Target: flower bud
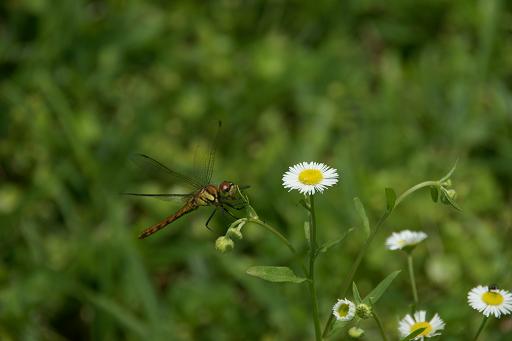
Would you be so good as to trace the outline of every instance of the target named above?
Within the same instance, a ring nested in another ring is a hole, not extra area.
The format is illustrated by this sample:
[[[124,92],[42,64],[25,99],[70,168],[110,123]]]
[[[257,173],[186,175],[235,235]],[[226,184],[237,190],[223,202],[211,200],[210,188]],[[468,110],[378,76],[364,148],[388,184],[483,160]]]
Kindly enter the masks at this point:
[[[349,336],[353,338],[357,338],[361,337],[364,333],[364,330],[358,327],[351,327],[348,332]]]
[[[239,228],[229,228],[226,234],[227,237],[231,238],[235,238],[239,240],[243,239],[243,234],[242,236],[241,229]]]
[[[447,193],[449,197],[453,200],[455,200],[457,198],[457,194],[455,190],[453,189],[449,189],[451,190],[447,190]]]
[[[449,189],[451,190],[447,190],[441,197],[441,202],[445,204],[450,204],[450,201],[448,198],[452,200],[451,201],[455,201],[457,194],[455,190],[453,189]]]
[[[363,319],[367,319],[371,317],[372,315],[372,307],[366,304],[362,303],[356,306],[356,314],[359,318]]]
[[[223,253],[229,251],[234,248],[234,243],[229,237],[225,236],[222,236],[216,239],[215,246],[217,250]]]
[[[452,184],[451,179],[447,179],[446,181],[442,182],[442,184],[441,185],[446,188],[448,188],[452,186]]]

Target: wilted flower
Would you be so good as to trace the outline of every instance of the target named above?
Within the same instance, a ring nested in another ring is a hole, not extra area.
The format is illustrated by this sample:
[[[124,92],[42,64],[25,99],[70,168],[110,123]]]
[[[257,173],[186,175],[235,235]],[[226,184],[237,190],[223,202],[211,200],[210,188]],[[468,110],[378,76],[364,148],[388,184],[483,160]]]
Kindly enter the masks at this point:
[[[364,333],[364,330],[358,327],[351,327],[348,332],[349,336],[351,336],[353,338],[357,338],[361,337]]]

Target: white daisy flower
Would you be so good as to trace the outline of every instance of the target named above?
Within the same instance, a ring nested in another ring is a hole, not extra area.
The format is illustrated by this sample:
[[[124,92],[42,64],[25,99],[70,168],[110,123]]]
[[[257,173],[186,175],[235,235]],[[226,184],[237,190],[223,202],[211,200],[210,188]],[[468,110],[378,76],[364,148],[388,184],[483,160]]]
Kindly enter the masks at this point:
[[[399,232],[394,232],[386,241],[386,245],[389,250],[397,250],[402,249],[408,247],[412,247],[416,245],[422,241],[427,238],[427,234],[421,231],[417,232],[408,230],[404,230]]]
[[[414,340],[419,340],[423,341],[425,337],[428,338],[435,336],[440,335],[439,331],[444,329],[445,324],[436,312],[434,316],[430,321],[426,321],[426,311],[418,311],[414,313],[414,318],[408,313],[399,323],[399,331],[402,338],[417,330],[421,328],[425,328],[424,331],[414,338]]]
[[[303,162],[289,168],[289,170],[284,174],[282,179],[284,187],[290,190],[297,190],[301,193],[310,195],[316,192],[322,192],[326,188],[335,185],[338,181],[338,177],[337,170],[322,163],[312,162]]]
[[[476,310],[483,313],[487,317],[493,314],[496,318],[500,318],[501,315],[506,315],[512,313],[512,294],[506,290],[498,289],[492,286],[483,286],[479,285],[469,291],[467,296],[469,305]]]
[[[355,315],[356,309],[356,307],[354,303],[349,300],[345,299],[341,300],[342,299],[338,299],[337,303],[332,307],[333,314],[338,321],[349,321],[353,319]]]

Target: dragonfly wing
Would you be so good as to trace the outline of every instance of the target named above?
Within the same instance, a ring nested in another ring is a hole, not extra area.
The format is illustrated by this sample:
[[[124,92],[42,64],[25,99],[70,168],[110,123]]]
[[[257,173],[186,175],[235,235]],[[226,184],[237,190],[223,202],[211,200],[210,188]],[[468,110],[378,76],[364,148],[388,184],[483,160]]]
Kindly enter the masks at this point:
[[[153,198],[165,201],[170,201],[178,199],[183,199],[191,197],[195,193],[181,194],[176,194],[146,193],[131,193],[127,192],[121,194],[126,195],[135,196],[148,197]]]
[[[194,178],[175,171],[169,168],[163,164],[149,156],[144,154],[135,154],[132,160],[137,166],[145,171],[150,173],[151,175],[155,174],[161,174],[171,176],[175,179],[184,183],[186,183],[192,186],[196,189],[203,187],[203,183],[202,185],[201,182]]]
[[[209,147],[209,151],[207,156],[205,157],[203,169],[202,180],[204,184],[210,184],[212,177],[214,169],[216,150],[217,150],[222,122],[218,121],[217,129],[214,137]]]

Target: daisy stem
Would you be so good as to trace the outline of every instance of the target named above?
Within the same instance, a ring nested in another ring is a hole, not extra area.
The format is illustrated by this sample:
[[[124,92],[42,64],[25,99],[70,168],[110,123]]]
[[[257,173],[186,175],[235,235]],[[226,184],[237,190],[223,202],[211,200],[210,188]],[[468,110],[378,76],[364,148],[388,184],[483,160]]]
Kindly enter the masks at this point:
[[[485,327],[487,323],[489,318],[488,316],[484,316],[484,317],[480,326],[473,340],[474,341],[476,341],[481,333]]]
[[[313,319],[314,323],[316,340],[318,341],[322,340],[321,330],[319,317],[318,310],[318,305],[316,292],[315,277],[315,271],[314,269],[317,249],[316,236],[316,220],[314,202],[314,195],[309,195],[309,207],[310,233],[309,268],[309,279],[308,284],[311,298],[311,302],[313,310]]]
[[[278,230],[271,226],[258,219],[252,218],[247,218],[247,222],[249,222],[254,223],[263,227],[271,232],[279,238],[289,249],[294,255],[296,252],[295,248],[293,246],[284,235],[281,234]]]
[[[401,194],[397,199],[394,206],[391,210],[387,210],[380,218],[363,246],[360,250],[351,268],[349,275],[343,285],[341,292],[340,297],[345,297],[353,281],[358,268],[368,249],[371,243],[374,239],[377,233],[388,217],[404,199],[416,191],[426,187],[439,185],[440,181],[424,181],[410,188]],[[334,322],[334,316],[331,314],[323,330],[323,337],[326,337],[331,329]]]
[[[384,330],[382,323],[379,317],[373,308],[372,315],[378,326],[381,336],[383,340],[384,341],[388,341],[387,337]]]
[[[414,274],[413,261],[412,254],[413,253],[409,252],[407,254],[407,258],[409,275],[411,283],[412,290],[414,302],[412,306],[412,311],[414,314],[415,309],[418,304],[418,297]]]

